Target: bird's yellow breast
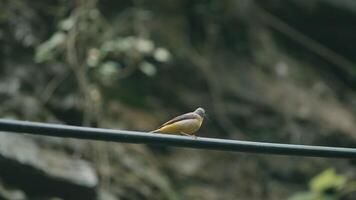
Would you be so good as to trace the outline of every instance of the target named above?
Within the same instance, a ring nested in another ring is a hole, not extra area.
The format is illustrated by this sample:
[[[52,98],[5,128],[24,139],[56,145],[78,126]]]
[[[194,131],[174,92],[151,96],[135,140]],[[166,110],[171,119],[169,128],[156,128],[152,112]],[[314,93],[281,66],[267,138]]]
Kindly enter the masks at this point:
[[[165,133],[179,134],[183,133],[188,134],[193,134],[197,131],[198,131],[202,123],[203,119],[201,118],[197,118],[195,119],[189,119],[178,121],[174,123],[161,127],[158,131],[158,132]]]

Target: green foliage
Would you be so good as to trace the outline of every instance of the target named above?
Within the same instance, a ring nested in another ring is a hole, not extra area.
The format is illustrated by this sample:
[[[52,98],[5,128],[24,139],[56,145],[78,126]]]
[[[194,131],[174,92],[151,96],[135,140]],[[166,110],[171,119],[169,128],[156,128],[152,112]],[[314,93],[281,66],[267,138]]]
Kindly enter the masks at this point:
[[[156,62],[166,63],[171,59],[171,55],[169,51],[165,48],[161,47],[156,47],[154,41],[145,38],[132,36],[126,37],[120,37],[114,38],[110,40],[105,41],[101,44],[99,48],[94,48],[89,51],[87,58],[87,64],[91,67],[103,67],[103,63],[107,62],[108,59],[115,60],[110,62],[116,62],[118,66],[122,63],[127,66],[133,63],[138,64],[139,68],[145,75],[150,76],[155,75],[157,70],[155,65],[147,60],[147,58],[153,58],[153,61]]]
[[[76,21],[74,17],[69,17],[59,22],[58,30],[47,40],[43,42],[43,43],[36,47],[35,52],[35,62],[40,63],[52,60],[56,58],[56,56],[60,51],[61,46],[63,45],[66,40],[67,34],[66,32],[70,30],[74,25]]]
[[[144,74],[147,76],[154,76],[157,72],[157,66],[153,63],[168,63],[172,58],[171,53],[166,48],[156,45],[154,41],[150,39],[136,36],[116,37],[101,40],[95,34],[95,40],[91,39],[91,43],[81,47],[87,52],[86,55],[85,62],[86,66],[91,68],[97,80],[106,85],[110,84],[119,78],[126,78],[130,73],[124,72],[126,68],[137,68]],[[63,46],[67,39],[68,33],[73,27],[77,21],[75,17],[69,17],[59,22],[58,29],[51,37],[36,48],[35,55],[35,61],[38,63],[47,62],[56,60],[61,53],[64,54],[69,49],[63,49]],[[77,32],[82,36],[91,37],[89,33],[83,33]],[[135,70],[126,70],[130,72]]]
[[[323,172],[312,179],[310,183],[310,189],[315,192],[322,193],[325,191],[327,191],[329,189],[333,189],[339,191],[343,188],[346,183],[346,177],[336,174],[335,170],[333,169],[328,169]]]
[[[47,61],[54,59],[55,55],[56,55],[57,49],[60,45],[62,45],[65,40],[66,35],[64,32],[60,31],[59,31],[55,33],[49,39],[40,45],[36,48],[35,59],[36,62],[39,63]]]
[[[348,182],[346,177],[342,175],[337,174],[334,169],[331,168],[324,171],[312,179],[309,184],[309,191],[299,192],[290,197],[289,200],[339,200],[342,196],[352,192],[356,190],[353,186],[355,183],[350,181]]]

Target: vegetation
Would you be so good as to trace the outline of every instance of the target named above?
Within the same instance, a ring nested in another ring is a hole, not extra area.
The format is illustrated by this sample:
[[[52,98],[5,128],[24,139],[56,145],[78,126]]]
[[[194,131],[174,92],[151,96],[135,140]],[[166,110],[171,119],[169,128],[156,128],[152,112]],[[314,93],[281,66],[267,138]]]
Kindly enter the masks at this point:
[[[60,0],[48,1],[2,0],[0,6],[0,117],[97,127],[149,131],[174,116],[203,106],[210,117],[205,120],[198,136],[289,143],[356,147],[356,86],[355,30],[356,4],[346,0],[271,1],[215,0],[172,1],[160,0],[149,1],[79,0],[74,1]],[[121,144],[43,137],[14,136],[0,133],[0,199],[179,199],[289,199],[294,200],[355,199],[355,161],[342,160],[244,154],[138,145]]]

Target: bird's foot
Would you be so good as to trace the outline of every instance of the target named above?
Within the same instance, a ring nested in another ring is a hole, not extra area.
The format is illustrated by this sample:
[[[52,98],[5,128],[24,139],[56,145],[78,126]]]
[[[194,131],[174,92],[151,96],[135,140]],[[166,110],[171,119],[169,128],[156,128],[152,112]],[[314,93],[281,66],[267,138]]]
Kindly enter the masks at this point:
[[[197,139],[197,136],[185,133],[186,132],[180,132],[181,135],[192,137],[193,139]]]

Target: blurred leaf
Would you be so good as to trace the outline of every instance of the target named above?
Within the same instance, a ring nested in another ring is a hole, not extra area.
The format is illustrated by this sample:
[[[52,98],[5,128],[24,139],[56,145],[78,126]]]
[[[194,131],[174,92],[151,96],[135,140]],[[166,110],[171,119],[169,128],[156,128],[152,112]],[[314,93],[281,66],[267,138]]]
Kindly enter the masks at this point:
[[[334,169],[328,169],[323,172],[312,179],[310,183],[310,187],[312,191],[322,193],[328,189],[333,188],[337,189],[338,190],[342,188],[345,184],[346,182],[346,178],[343,176],[338,175],[336,174]]]
[[[108,61],[104,62],[104,63],[100,65],[100,71],[101,75],[106,76],[110,76],[114,75],[118,73],[119,65],[120,67],[119,63],[112,61]]]
[[[171,59],[171,55],[169,51],[167,49],[160,47],[156,49],[153,55],[154,55],[154,57],[157,61],[162,62],[167,62]]]
[[[42,62],[52,59],[54,55],[54,52],[55,48],[62,44],[64,42],[66,35],[64,32],[59,31],[52,35],[52,37],[45,42],[41,44],[41,45],[37,47],[35,55],[35,61],[39,63]]]
[[[87,61],[88,66],[93,67],[99,66],[98,65],[100,61],[101,53],[97,48],[91,48],[88,52],[87,58],[86,63]]]
[[[148,76],[154,76],[157,72],[157,71],[156,67],[152,64],[148,62],[142,62],[140,65],[140,70],[145,74]]]
[[[68,18],[63,20],[59,23],[59,27],[63,30],[67,31],[71,29],[74,25],[76,20],[75,19],[74,17],[70,17]]]
[[[97,75],[99,80],[105,85],[110,85],[117,79],[121,65],[117,62],[111,61],[107,61],[103,63],[98,67],[99,72]]]
[[[331,168],[324,171],[313,178],[310,182],[310,191],[297,193],[288,199],[291,200],[338,200],[342,192],[344,192],[345,194],[345,189],[350,184],[346,185],[347,180],[346,177],[336,174],[335,170]],[[346,191],[346,194],[347,193],[351,191],[350,189],[350,191]],[[343,189],[344,191],[341,190]]]
[[[142,38],[135,38],[135,42],[134,40],[136,50],[141,53],[144,54],[150,54],[154,49],[154,43],[150,40]]]
[[[115,42],[116,41],[110,40],[108,41],[107,41],[101,46],[100,51],[102,53],[105,55],[110,52],[111,52],[115,50]]]

